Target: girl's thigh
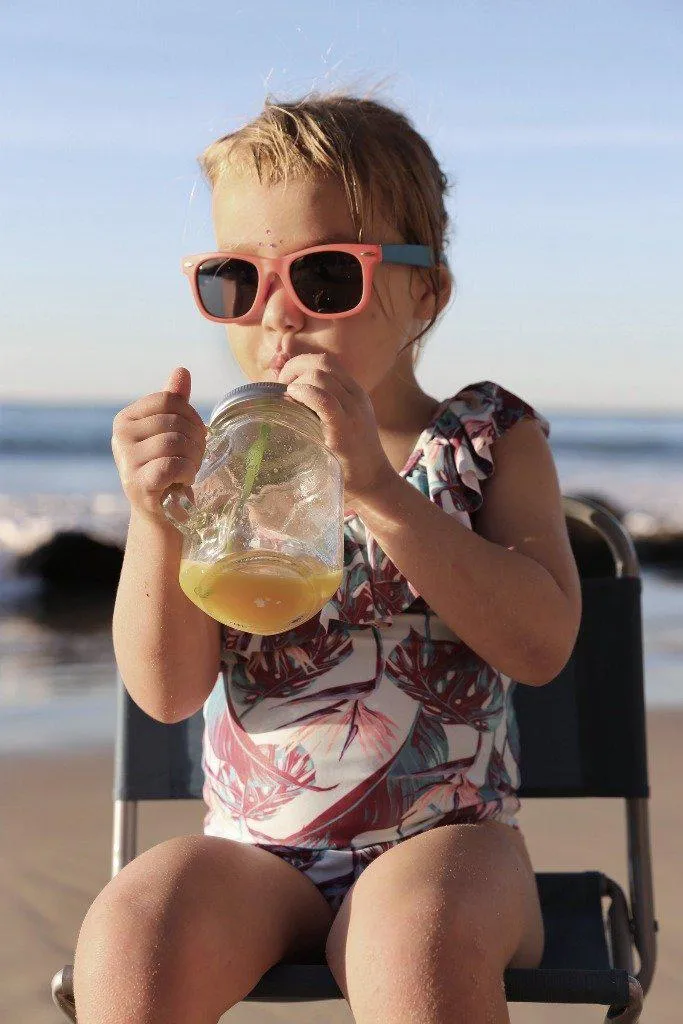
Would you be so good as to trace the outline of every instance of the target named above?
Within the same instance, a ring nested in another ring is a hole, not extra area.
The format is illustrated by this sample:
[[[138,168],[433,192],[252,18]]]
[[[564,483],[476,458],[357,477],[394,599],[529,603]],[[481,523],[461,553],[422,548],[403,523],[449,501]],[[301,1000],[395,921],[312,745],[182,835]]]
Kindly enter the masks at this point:
[[[537,966],[541,959],[544,939],[542,918],[534,874],[521,832],[497,821],[476,824],[438,827],[406,840],[379,856],[362,874],[347,895],[332,926],[327,943],[327,958],[341,987],[346,991],[347,971],[367,972],[369,963],[379,963],[389,972],[412,963],[417,973],[425,971],[425,961],[443,964],[444,957],[470,963],[480,954],[495,969]]]
[[[260,848],[215,837],[197,835],[174,838],[140,854],[107,884],[88,911],[79,936],[75,962],[75,988],[77,1005],[96,1006],[105,992],[113,1002],[135,991],[141,1008],[169,1002],[177,1013],[185,1001],[197,1020],[215,1020],[226,1009],[243,998],[268,968],[283,958],[323,948],[331,920],[330,908],[311,882],[288,863]],[[126,992],[119,991],[119,979],[125,979]],[[135,1012],[131,1009],[130,1019],[138,1019]]]

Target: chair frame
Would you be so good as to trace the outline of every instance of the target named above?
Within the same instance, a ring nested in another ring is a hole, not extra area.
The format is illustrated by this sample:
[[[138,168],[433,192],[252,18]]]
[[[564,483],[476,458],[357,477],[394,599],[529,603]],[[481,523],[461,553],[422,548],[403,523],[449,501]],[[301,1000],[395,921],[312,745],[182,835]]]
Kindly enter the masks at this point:
[[[656,942],[657,924],[654,914],[654,898],[649,819],[649,799],[645,797],[625,798],[627,858],[629,872],[630,916],[620,887],[610,881],[608,895],[612,897],[609,920],[614,963],[633,973],[632,946],[636,948],[640,962],[640,969],[635,977],[644,995],[649,991],[656,966]],[[596,530],[605,541],[614,559],[616,578],[625,576],[640,578],[640,566],[632,538],[615,517],[597,502],[583,498],[563,497],[565,515]],[[627,1020],[609,1016],[609,1020]],[[624,930],[624,919],[628,927]]]
[[[654,906],[648,797],[625,798],[626,834],[630,905],[620,885],[602,875],[602,895],[611,899],[606,923],[613,968],[627,971],[629,997],[627,1005],[610,1005],[604,1024],[635,1024],[639,1021],[645,995],[649,990],[655,970],[657,922],[654,918]],[[563,502],[565,516],[594,530],[608,547],[614,561],[614,576],[640,578],[640,570],[636,551],[630,536],[613,515],[597,502],[565,496]],[[112,877],[137,856],[138,832],[138,800],[114,799],[111,872]],[[52,995],[55,1003],[71,1021],[76,1022],[72,967],[66,967],[52,978]],[[634,975],[633,948],[639,956],[639,970]],[[542,972],[513,971],[505,972],[510,976]],[[273,972],[293,970],[291,965],[273,968]],[[277,998],[255,994],[251,998]]]

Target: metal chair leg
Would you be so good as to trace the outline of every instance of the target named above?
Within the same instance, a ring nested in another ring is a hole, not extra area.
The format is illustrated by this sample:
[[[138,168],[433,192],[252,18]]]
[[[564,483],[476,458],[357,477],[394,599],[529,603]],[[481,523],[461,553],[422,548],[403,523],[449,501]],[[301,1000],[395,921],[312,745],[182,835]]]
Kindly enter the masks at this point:
[[[608,914],[609,936],[612,955],[612,963],[615,968],[627,970],[629,974],[635,976],[633,960],[633,938],[630,921],[628,904],[624,893],[620,886],[607,876],[602,875],[602,892],[611,899]]]
[[[66,1016],[73,1024],[77,1024],[73,985],[73,966],[67,965],[53,977],[51,985],[52,997],[55,1004]]]
[[[634,977],[629,976],[629,1001],[626,1007],[610,1007],[605,1020],[605,1024],[636,1024],[640,1019],[643,1006],[643,991],[639,983]]]

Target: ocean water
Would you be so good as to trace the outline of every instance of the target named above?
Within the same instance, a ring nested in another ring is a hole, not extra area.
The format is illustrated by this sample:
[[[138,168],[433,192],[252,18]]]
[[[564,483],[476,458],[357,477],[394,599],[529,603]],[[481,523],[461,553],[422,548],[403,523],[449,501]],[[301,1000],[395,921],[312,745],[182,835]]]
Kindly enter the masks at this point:
[[[115,670],[109,627],[111,606],[46,608],[37,601],[38,582],[16,576],[15,557],[32,550],[61,529],[80,529],[106,541],[123,543],[129,513],[110,451],[111,422],[119,406],[62,407],[30,404],[0,404],[0,752],[103,744],[114,738]],[[551,442],[563,492],[600,494],[626,512],[625,523],[636,534],[683,530],[683,418],[550,414]],[[671,705],[683,703],[683,570],[677,578],[648,570],[643,573],[644,589],[643,604],[647,700],[649,705]]]

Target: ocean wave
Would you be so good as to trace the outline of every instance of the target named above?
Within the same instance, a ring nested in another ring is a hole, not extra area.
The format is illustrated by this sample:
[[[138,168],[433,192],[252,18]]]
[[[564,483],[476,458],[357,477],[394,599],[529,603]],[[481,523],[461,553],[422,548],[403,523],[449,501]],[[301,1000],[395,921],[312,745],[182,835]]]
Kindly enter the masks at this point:
[[[17,574],[17,561],[48,543],[60,533],[82,534],[104,544],[124,548],[130,508],[123,494],[97,493],[93,494],[66,494],[0,495],[0,605],[14,605],[35,595],[35,582]]]
[[[0,549],[16,555],[28,553],[60,532],[73,531],[80,532],[107,543],[124,543],[130,511],[128,503],[123,494],[105,493],[81,494],[37,494],[28,495],[0,494]]]
[[[27,436],[10,436],[0,437],[0,456],[52,456],[106,456],[111,457],[111,442],[109,436],[105,438],[100,436],[90,437],[86,436],[78,437],[55,434],[48,436],[31,437]]]
[[[669,440],[657,438],[630,438],[626,440],[622,438],[597,438],[591,439],[553,437],[551,432],[550,442],[552,450],[556,455],[567,454],[578,456],[594,456],[610,458],[671,460],[680,462],[683,458],[683,444],[675,439]]]
[[[627,440],[616,438],[588,439],[561,437],[553,438],[551,433],[551,447],[557,456],[565,454],[577,457],[601,457],[617,459],[656,459],[680,464],[683,459],[683,444],[677,441],[653,438],[631,438]],[[83,435],[79,437],[55,433],[47,436],[0,436],[0,456],[9,457],[90,457],[95,456],[112,457],[110,436],[91,436]]]

